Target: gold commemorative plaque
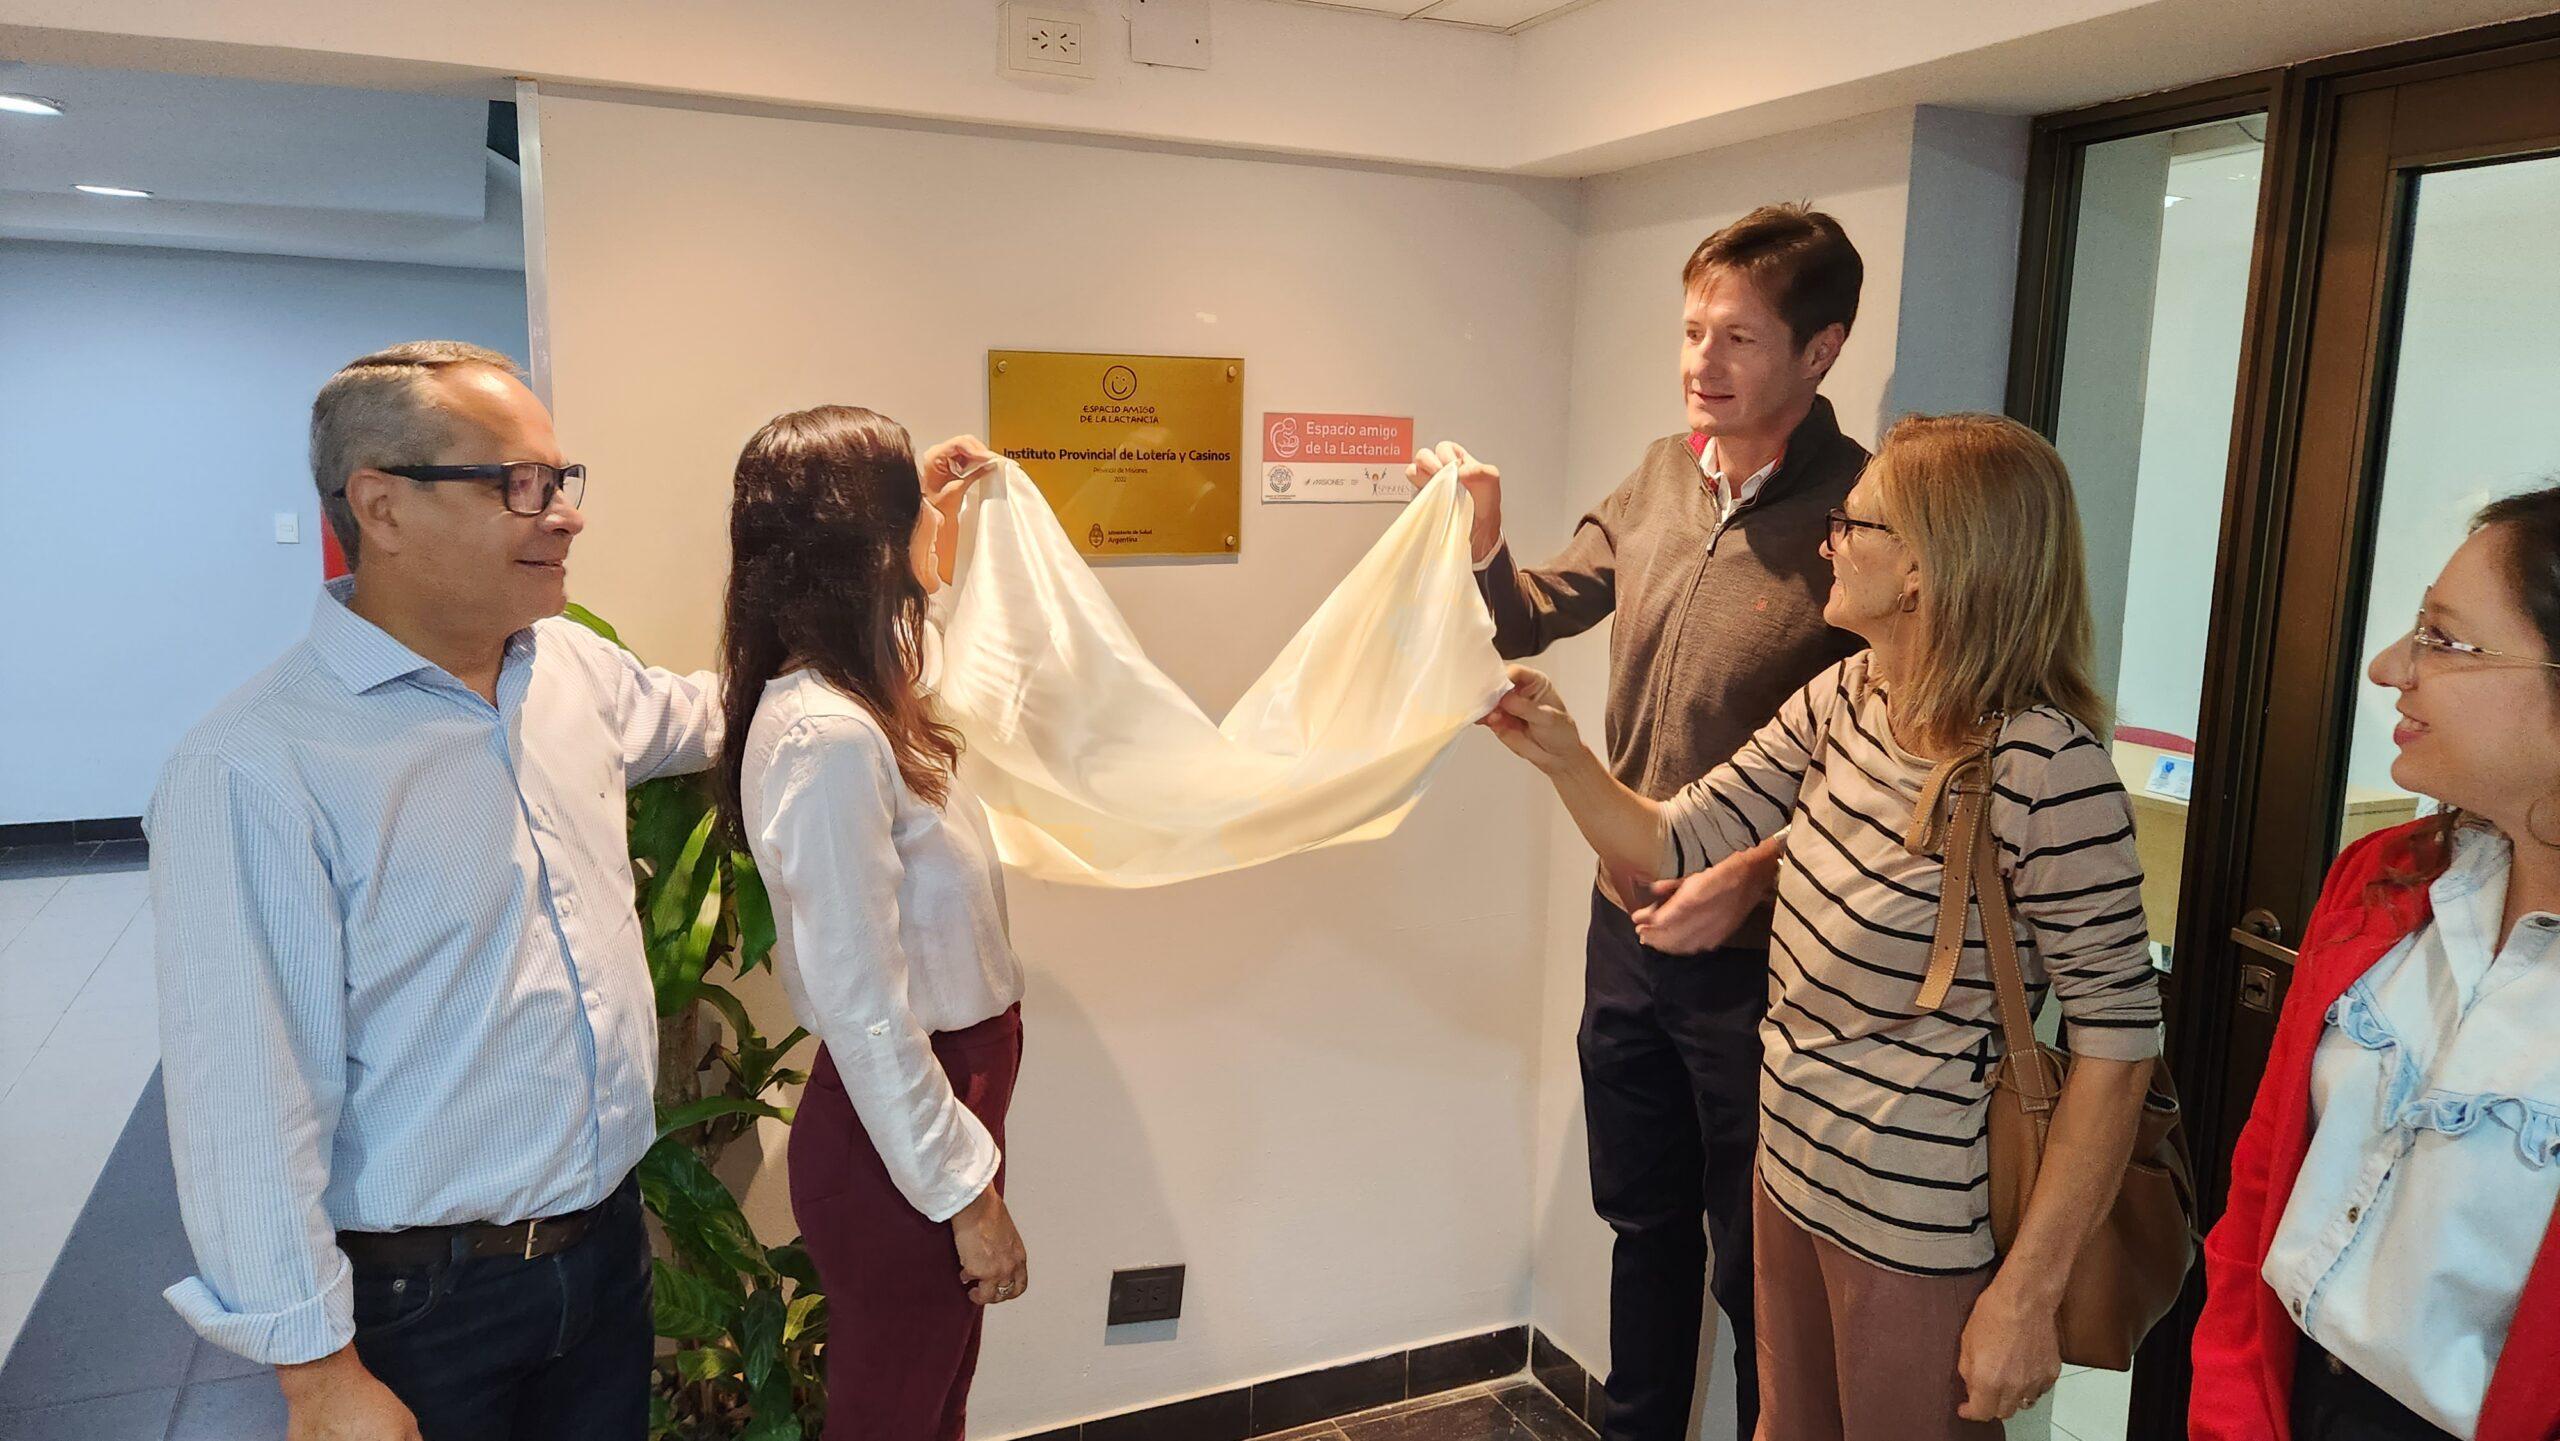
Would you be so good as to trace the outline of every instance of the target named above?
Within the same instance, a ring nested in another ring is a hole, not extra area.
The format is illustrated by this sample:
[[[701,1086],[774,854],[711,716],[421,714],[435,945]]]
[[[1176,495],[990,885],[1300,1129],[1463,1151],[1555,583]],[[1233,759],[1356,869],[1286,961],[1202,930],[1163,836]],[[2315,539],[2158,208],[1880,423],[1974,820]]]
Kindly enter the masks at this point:
[[[988,358],[989,444],[1032,476],[1074,542],[1087,557],[1233,554],[1239,545],[1244,362],[1237,358],[1010,351],[991,351]]]

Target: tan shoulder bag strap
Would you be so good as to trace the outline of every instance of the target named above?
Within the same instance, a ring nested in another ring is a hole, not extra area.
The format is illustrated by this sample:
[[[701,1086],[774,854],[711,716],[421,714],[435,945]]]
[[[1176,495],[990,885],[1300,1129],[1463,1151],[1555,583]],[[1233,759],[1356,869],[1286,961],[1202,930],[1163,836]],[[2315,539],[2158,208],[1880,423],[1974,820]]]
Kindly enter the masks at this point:
[[[1988,822],[1993,779],[1993,757],[2004,718],[1995,717],[1984,724],[1964,751],[1935,767],[1924,786],[1905,845],[1915,854],[1944,853],[1944,878],[1930,961],[1917,1002],[1924,1013],[1942,1007],[1960,966],[1969,911],[1977,897],[1982,907],[1985,937],[2009,1055],[2029,1055],[2036,1044],[2015,943],[2014,923],[2007,893],[1999,875],[1997,840]]]

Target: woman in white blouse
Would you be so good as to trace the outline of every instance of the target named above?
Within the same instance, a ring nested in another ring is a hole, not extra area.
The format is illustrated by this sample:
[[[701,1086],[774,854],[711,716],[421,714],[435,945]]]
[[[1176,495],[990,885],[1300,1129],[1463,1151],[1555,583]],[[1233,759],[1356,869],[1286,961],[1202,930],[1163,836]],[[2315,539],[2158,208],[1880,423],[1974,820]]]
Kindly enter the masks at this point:
[[[904,428],[868,410],[831,405],[776,417],[746,444],[735,473],[724,641],[727,736],[721,771],[727,814],[749,846],[774,903],[777,968],[799,1019],[824,1043],[793,1125],[789,1154],[793,1210],[829,1298],[826,1437],[887,1441],[960,1441],[985,1307],[1021,1296],[1028,1284],[1024,1246],[1002,1199],[1004,1122],[1021,1056],[1021,967],[1008,939],[1001,875],[981,810],[955,777],[959,737],[934,717],[928,597],[950,579],[966,477],[993,457],[971,437],[945,442],[917,461]]]
[[[2544,1441],[2560,1434],[2560,1055],[2551,1038],[2560,1007],[2560,486],[2492,503],[2425,594],[2414,624],[2371,660],[2369,679],[2396,692],[2392,782],[2437,804],[2434,815],[2357,841],[2334,864],[2303,939],[2250,1117],[2234,1148],[2226,1210],[2205,1244],[2207,1299],[2194,1336],[2190,1427],[2199,1441],[2442,1441]]]

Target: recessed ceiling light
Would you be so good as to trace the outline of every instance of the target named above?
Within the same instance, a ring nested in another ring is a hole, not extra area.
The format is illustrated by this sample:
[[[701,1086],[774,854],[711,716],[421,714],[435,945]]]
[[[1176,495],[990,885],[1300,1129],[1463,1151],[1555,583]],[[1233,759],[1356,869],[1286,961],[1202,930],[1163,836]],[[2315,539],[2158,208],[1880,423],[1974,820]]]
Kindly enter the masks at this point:
[[[0,112],[37,116],[58,116],[64,114],[65,108],[59,101],[31,94],[0,92]]]
[[[134,188],[84,183],[73,185],[74,189],[82,193],[113,198],[151,198],[153,192]]]
[[[2166,194],[2164,198],[2164,209],[2173,207],[2183,201],[2186,197],[2174,194]]]

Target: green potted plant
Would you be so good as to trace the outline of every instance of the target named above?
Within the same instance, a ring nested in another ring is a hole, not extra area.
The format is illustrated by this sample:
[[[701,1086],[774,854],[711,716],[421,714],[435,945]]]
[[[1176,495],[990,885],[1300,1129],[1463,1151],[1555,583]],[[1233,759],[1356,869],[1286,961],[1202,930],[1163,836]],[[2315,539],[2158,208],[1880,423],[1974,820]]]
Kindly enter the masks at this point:
[[[809,1037],[798,1027],[776,1042],[761,1033],[731,984],[770,962],[776,934],[770,903],[751,857],[725,838],[711,790],[699,776],[652,780],[630,792],[629,832],[638,912],[655,990],[660,1036],[657,1094],[658,1140],[640,1164],[640,1182],[653,1227],[654,1321],[662,1342],[653,1393],[652,1437],[675,1441],[790,1441],[817,1434],[824,1407],[825,1300],[814,1268],[798,1242],[766,1247],[753,1235],[736,1195],[713,1169],[721,1154],[764,1118],[791,1119],[773,1096],[808,1079],[789,1059]],[[614,628],[574,604],[567,616],[621,645]]]

